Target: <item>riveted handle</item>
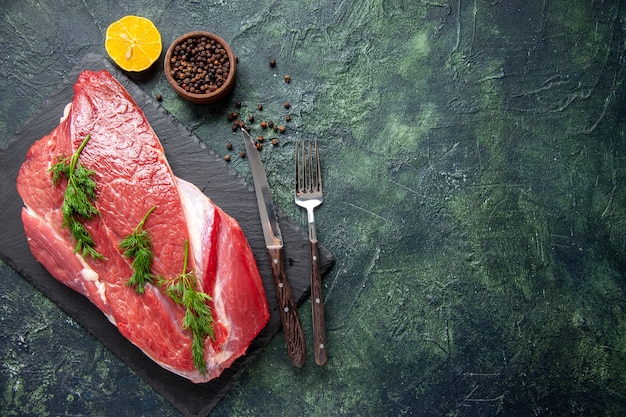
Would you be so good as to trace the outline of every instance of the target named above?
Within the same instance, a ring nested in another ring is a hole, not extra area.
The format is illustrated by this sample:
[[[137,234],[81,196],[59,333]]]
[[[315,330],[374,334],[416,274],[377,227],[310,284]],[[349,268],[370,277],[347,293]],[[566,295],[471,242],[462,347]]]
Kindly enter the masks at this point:
[[[277,295],[280,314],[288,355],[292,363],[299,368],[303,366],[306,358],[306,344],[296,304],[295,303],[290,285],[285,272],[282,256],[282,249],[268,249],[270,258],[275,289]]]
[[[318,244],[316,240],[315,242],[310,242],[311,276],[311,293],[312,307],[313,333],[315,360],[317,365],[325,365],[327,361],[327,349],[323,299],[322,288],[322,283],[320,270]]]

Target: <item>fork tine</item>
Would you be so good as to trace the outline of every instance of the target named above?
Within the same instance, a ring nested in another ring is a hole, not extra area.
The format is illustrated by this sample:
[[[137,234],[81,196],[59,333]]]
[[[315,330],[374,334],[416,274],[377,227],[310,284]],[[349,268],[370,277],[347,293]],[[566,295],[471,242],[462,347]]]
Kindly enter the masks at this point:
[[[316,191],[322,192],[322,177],[320,163],[320,156],[319,152],[318,143],[316,139],[315,144],[316,168],[317,172],[317,178]]]
[[[304,143],[296,142],[296,177],[297,191],[300,193],[306,193],[308,190],[307,168],[306,151],[306,146]]]
[[[307,182],[306,188],[308,192],[313,192],[313,155],[311,152],[311,143],[309,140],[308,146],[309,144],[307,151],[307,176],[306,174]]]
[[[299,145],[299,141],[295,141],[295,179],[296,191],[298,194],[301,190],[301,183],[300,166]]]
[[[302,159],[303,169],[302,167],[303,175],[303,187],[302,191],[306,193],[310,192],[309,191],[309,181],[310,183],[309,174],[308,154],[307,143],[305,142],[303,143],[302,144]]]

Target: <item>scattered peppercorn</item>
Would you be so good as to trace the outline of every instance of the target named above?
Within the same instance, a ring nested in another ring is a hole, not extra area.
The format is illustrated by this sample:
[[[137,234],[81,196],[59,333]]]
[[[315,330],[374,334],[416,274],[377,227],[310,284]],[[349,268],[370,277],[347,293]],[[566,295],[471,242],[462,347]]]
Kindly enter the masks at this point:
[[[231,158],[230,155],[226,155],[222,158],[227,162],[230,162]]]
[[[230,61],[227,53],[223,46],[215,40],[204,36],[200,36],[187,39],[174,47],[170,60],[172,77],[182,89],[190,93],[201,94],[211,93],[219,89],[225,82],[230,72]]]
[[[273,58],[272,58],[269,63],[272,68],[276,67],[276,60]]]
[[[235,120],[232,126],[232,131],[235,132],[239,129],[248,129],[243,121],[239,120]]]
[[[155,97],[157,101],[162,101],[163,97],[162,98],[162,94],[159,93],[158,95],[157,93]]]
[[[240,115],[236,110],[228,114],[229,121],[233,122],[232,127],[232,131],[235,132],[240,129],[245,130],[249,132],[253,129],[252,125],[246,127],[246,123],[242,120],[238,119]],[[264,130],[270,128],[277,134],[286,134],[286,126],[276,124],[271,120],[262,120],[259,124],[260,128]],[[256,138],[255,145],[258,150],[261,151],[266,141],[265,137],[259,134]],[[279,146],[280,141],[278,137],[273,137],[267,140],[275,147]],[[255,114],[248,114],[247,121],[252,124],[255,120]],[[292,104],[288,101],[284,101],[282,106],[286,109],[290,109]],[[286,114],[284,117],[286,122],[292,122],[292,114]],[[233,151],[233,145],[228,141],[226,145],[229,151]],[[263,111],[264,107],[260,102],[257,106],[257,111]],[[285,83],[289,83],[291,79],[289,75],[284,75]],[[246,157],[246,151],[240,151],[238,155],[242,158]],[[242,104],[241,101],[236,101],[235,104],[238,109],[242,108]]]
[[[239,117],[237,112],[231,112],[227,117],[228,121],[231,122]]]

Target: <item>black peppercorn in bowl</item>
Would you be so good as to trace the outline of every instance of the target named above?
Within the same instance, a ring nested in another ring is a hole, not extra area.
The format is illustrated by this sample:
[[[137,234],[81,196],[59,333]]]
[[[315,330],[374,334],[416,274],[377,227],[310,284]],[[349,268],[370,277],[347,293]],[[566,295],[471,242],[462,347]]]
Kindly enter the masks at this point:
[[[196,31],[181,36],[174,41],[167,50],[164,63],[165,74],[168,81],[177,94],[188,101],[198,104],[206,104],[216,102],[228,96],[234,88],[236,77],[236,58],[230,46],[220,37],[210,32]]]

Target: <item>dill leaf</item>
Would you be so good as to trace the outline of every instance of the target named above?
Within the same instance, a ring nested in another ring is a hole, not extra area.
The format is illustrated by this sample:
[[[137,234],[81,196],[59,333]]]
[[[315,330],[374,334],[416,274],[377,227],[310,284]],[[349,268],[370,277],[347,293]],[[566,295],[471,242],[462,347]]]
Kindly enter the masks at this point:
[[[192,355],[195,368],[199,370],[203,376],[206,372],[206,362],[204,357],[205,341],[206,337],[214,338],[214,321],[211,310],[207,302],[213,299],[209,295],[197,290],[197,278],[193,271],[187,273],[187,268],[189,252],[189,246],[188,241],[185,241],[185,247],[183,267],[181,274],[175,278],[170,280],[161,279],[160,285],[164,287],[165,293],[171,297],[176,303],[182,305],[185,309],[185,315],[182,321],[181,325],[184,330],[189,330],[192,335]]]
[[[67,178],[67,185],[64,192],[62,209],[63,217],[63,225],[68,228],[76,241],[75,252],[85,256],[89,256],[96,259],[105,259],[102,255],[94,249],[95,242],[79,219],[80,218],[87,220],[100,214],[93,202],[96,198],[96,183],[93,177],[96,173],[92,170],[84,168],[79,161],[80,154],[90,139],[90,135],[87,135],[77,150],[71,157],[59,156],[56,163],[49,170],[52,174],[52,180],[53,186],[58,186],[62,178]]]
[[[126,283],[129,287],[135,287],[135,291],[139,294],[145,293],[145,284],[154,282],[154,275],[151,271],[154,255],[152,250],[151,235],[144,227],[148,217],[158,206],[153,206],[147,211],[142,220],[129,235],[122,240],[120,244],[120,248],[123,252],[123,256],[132,260],[131,266],[133,270],[133,274]]]

